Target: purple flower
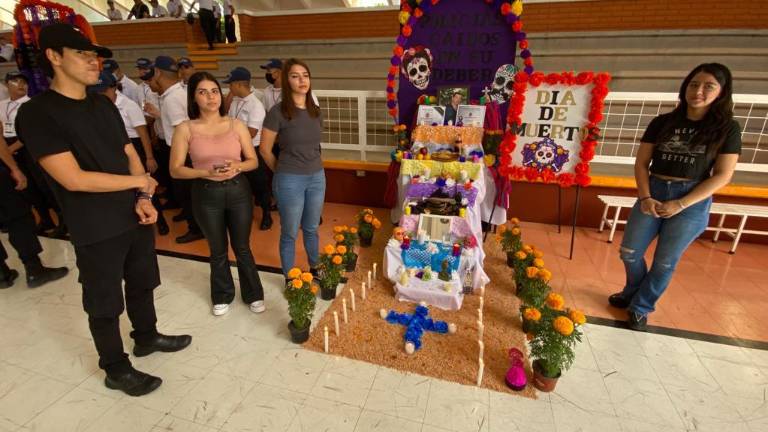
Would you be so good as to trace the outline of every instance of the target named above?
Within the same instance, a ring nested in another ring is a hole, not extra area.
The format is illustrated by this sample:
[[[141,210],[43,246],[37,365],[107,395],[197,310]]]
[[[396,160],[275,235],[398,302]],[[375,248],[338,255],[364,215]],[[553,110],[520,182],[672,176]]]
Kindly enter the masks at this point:
[[[401,64],[401,60],[400,57],[396,56],[392,56],[391,59],[391,64],[394,66],[398,66]]]
[[[524,70],[527,74],[531,74],[535,71],[534,70],[533,66],[526,66],[524,69]]]
[[[524,59],[529,58],[531,55],[531,53],[529,49],[523,49],[520,54],[520,56]]]
[[[396,107],[396,103],[397,102],[389,100],[391,101],[387,101],[387,107],[391,109]]]

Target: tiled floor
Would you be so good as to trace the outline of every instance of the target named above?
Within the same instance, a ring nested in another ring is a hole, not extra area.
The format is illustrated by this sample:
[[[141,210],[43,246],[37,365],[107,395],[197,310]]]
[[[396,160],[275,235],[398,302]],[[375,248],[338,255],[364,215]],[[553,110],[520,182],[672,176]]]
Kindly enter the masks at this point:
[[[764,319],[768,309],[768,245],[741,243],[733,256],[727,253],[730,244],[727,240],[715,244],[706,240],[697,240],[685,253],[676,271],[671,284],[648,321],[652,325],[749,340],[768,341],[768,320]],[[623,232],[618,231],[612,244],[607,243],[607,232],[599,233],[594,229],[580,227],[577,231],[573,260],[568,259],[570,240],[570,227],[565,226],[559,235],[555,226],[523,222],[523,241],[534,245],[546,252],[545,260],[554,273],[552,286],[565,294],[569,302],[592,316],[625,320],[626,313],[607,306],[607,295],[621,290],[624,283],[624,266],[617,255]],[[251,237],[254,255],[258,264],[279,268],[280,262],[276,245],[279,239],[279,215],[274,211],[275,224],[269,232],[258,231],[255,224]],[[360,208],[354,206],[330,203],[325,205],[324,216],[325,223],[320,227],[321,245],[331,240],[333,224],[351,224],[352,217]],[[157,239],[158,249],[208,257],[208,249],[204,240],[178,246],[172,239],[187,227],[178,222],[172,225],[172,234]],[[297,250],[297,262],[306,266],[306,255],[300,246]],[[387,220],[388,210],[375,209],[382,221]],[[257,225],[261,220],[261,211],[256,209],[254,218]],[[653,251],[652,247],[646,256],[650,263]],[[385,227],[382,231],[384,235],[390,235],[390,229]],[[174,212],[167,212],[170,217]]]
[[[280,294],[281,276],[263,272],[268,310],[258,316],[238,302],[227,316],[217,317],[210,315],[206,263],[167,257],[159,257],[163,284],[155,293],[161,330],[170,333],[189,332],[194,338],[191,347],[175,354],[157,354],[133,360],[138,368],[160,375],[165,381],[155,393],[135,399],[104,387],[80,302],[76,271],[64,279],[36,290],[27,289],[22,282],[0,295],[0,431],[198,432],[281,431],[411,431],[434,432],[457,431],[655,432],[702,431],[763,432],[768,429],[768,352],[587,324],[583,343],[579,345],[575,366],[560,379],[556,392],[532,400],[403,373],[368,364],[306,351],[288,342],[286,305]],[[613,266],[608,248],[587,248],[587,240],[595,236],[587,232],[579,237],[577,260],[583,279],[599,282],[593,271],[601,265]],[[43,259],[47,264],[75,266],[70,244],[45,238]],[[526,231],[562,248],[562,241],[545,227],[526,227]],[[129,324],[125,320],[122,331],[128,341]],[[19,268],[15,256],[8,263]],[[319,301],[320,313],[328,303]],[[569,293],[578,298],[578,288]]]

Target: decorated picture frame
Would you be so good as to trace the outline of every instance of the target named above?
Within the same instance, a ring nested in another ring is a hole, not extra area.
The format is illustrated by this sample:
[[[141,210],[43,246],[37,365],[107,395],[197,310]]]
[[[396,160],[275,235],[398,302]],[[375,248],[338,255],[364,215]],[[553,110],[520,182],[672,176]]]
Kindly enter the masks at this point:
[[[454,93],[458,92],[461,93],[462,97],[460,104],[469,104],[470,98],[470,86],[442,86],[438,88],[438,93],[437,98],[438,100],[437,104],[444,107],[451,104],[451,101]]]
[[[556,183],[563,187],[579,186],[584,187],[591,183],[590,163],[594,157],[600,130],[598,126],[603,117],[604,100],[608,93],[608,84],[611,78],[608,73],[583,72],[579,73],[569,72],[544,74],[540,72],[529,74],[523,71],[515,74],[514,95],[510,101],[507,119],[507,128],[500,149],[500,173],[512,180],[549,183]]]

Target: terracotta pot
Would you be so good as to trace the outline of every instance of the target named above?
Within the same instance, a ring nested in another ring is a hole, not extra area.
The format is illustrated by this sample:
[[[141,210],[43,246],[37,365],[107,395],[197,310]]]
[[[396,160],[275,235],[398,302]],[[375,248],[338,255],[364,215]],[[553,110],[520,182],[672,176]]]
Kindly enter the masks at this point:
[[[346,272],[351,272],[355,271],[358,258],[358,256],[354,254],[353,258],[346,263]]]
[[[333,300],[336,296],[337,289],[337,285],[331,287],[321,283],[320,287],[320,291],[321,295],[320,296],[322,300]]]
[[[362,235],[359,237],[360,241],[360,246],[363,247],[370,247],[372,243],[373,235],[372,233],[371,236],[367,237],[362,236]]]
[[[534,374],[532,382],[535,388],[543,392],[551,392],[554,390],[558,380],[562,373],[559,373],[555,378],[544,376],[542,370],[540,363],[540,360],[535,360],[533,363],[533,370]]]
[[[510,252],[506,252],[507,259],[506,262],[508,267],[513,268],[514,264],[514,253]]]
[[[291,334],[291,339],[293,343],[299,344],[303,343],[307,341],[309,337],[311,322],[306,328],[302,329],[297,329],[294,325],[293,321],[291,320],[288,325],[289,330]]]

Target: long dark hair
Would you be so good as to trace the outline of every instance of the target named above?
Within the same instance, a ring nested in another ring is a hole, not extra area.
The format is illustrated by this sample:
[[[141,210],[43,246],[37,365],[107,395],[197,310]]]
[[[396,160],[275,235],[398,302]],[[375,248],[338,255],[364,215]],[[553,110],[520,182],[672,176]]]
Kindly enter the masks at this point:
[[[210,81],[216,84],[221,96],[221,102],[219,108],[219,113],[222,117],[227,115],[223,102],[224,96],[223,97],[220,84],[212,74],[202,71],[204,72],[197,72],[189,78],[187,90],[187,105],[188,117],[191,119],[198,119],[200,116],[200,109],[195,99],[195,95],[198,85],[203,81]]]
[[[721,87],[720,93],[710,106],[701,123],[702,125],[688,144],[692,148],[701,145],[705,145],[707,149],[707,157],[710,161],[715,158],[729,133],[733,118],[732,83],[732,76],[730,70],[724,65],[717,63],[705,63],[697,66],[684,79],[679,90],[679,104],[672,112],[670,117],[659,136],[660,143],[674,135],[675,124],[680,120],[685,119],[688,111],[688,103],[686,99],[687,88],[696,74],[702,72],[712,75]]]
[[[295,103],[292,96],[292,90],[289,83],[289,72],[294,65],[298,65],[307,70],[311,80],[311,73],[307,64],[300,60],[295,58],[289,58],[283,65],[281,75],[281,112],[284,118],[288,120],[292,119],[296,109]],[[315,104],[312,96],[311,81],[310,82],[310,87],[306,97],[306,108],[310,117],[315,118],[319,117],[320,113],[319,107]]]

